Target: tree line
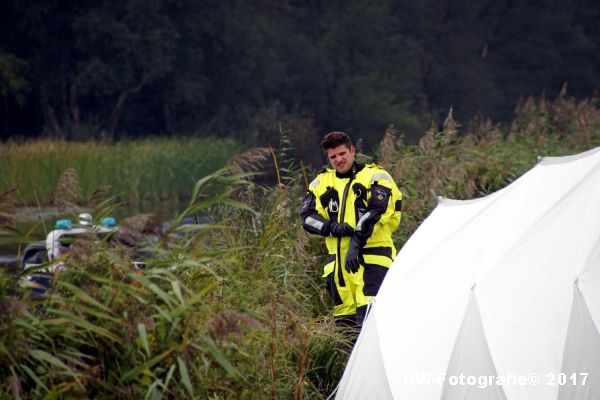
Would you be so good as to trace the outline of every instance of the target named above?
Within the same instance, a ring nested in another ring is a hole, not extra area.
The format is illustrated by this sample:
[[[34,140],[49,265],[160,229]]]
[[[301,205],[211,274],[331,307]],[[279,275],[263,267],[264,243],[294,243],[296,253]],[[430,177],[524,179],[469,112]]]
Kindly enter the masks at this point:
[[[346,130],[375,144],[390,123],[414,142],[433,121],[440,121],[452,105],[455,120],[466,121],[480,114],[496,121],[511,121],[517,100],[529,96],[555,96],[567,81],[570,96],[595,97],[600,87],[600,3],[596,1],[538,0],[384,0],[373,2],[362,0],[225,0],[83,0],[75,2],[63,0],[10,0],[0,3],[0,138],[43,135],[71,139],[116,139],[152,134],[226,135],[253,143],[269,141],[272,135],[260,133],[266,114],[303,122],[307,132]]]

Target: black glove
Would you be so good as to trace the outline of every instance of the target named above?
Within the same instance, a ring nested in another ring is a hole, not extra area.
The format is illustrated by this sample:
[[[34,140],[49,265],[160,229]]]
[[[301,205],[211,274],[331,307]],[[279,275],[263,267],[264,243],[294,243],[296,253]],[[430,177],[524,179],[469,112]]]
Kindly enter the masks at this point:
[[[344,223],[339,224],[334,222],[331,222],[330,227],[330,232],[331,236],[337,237],[340,238],[347,236],[351,236],[354,234],[354,230],[349,224],[344,222]]]
[[[347,272],[356,273],[358,272],[360,264],[359,259],[359,255],[360,245],[356,237],[354,236],[350,239],[350,244],[346,254],[345,263],[345,268]]]

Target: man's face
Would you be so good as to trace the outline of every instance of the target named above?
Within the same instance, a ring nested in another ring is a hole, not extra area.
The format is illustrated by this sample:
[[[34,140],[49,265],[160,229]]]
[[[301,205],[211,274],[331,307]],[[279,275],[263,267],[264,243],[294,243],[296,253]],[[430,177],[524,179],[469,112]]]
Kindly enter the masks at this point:
[[[355,159],[355,149],[353,145],[349,147],[345,145],[341,145],[334,148],[328,149],[326,151],[327,156],[332,166],[337,172],[342,173],[346,173],[351,169]]]

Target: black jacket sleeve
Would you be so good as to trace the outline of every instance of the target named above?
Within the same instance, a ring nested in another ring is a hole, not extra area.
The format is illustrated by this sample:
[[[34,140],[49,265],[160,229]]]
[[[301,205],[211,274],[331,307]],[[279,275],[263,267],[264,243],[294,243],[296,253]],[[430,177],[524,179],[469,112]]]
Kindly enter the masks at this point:
[[[379,185],[373,185],[370,189],[371,194],[364,214],[357,223],[355,231],[355,235],[361,247],[364,246],[369,237],[373,234],[373,230],[376,223],[380,220],[381,216],[387,209],[391,195],[391,191],[389,188]]]
[[[308,191],[302,203],[300,214],[303,221],[303,227],[307,232],[323,236],[330,236],[330,228],[331,222],[320,216],[316,210],[316,200],[315,196],[312,192]]]

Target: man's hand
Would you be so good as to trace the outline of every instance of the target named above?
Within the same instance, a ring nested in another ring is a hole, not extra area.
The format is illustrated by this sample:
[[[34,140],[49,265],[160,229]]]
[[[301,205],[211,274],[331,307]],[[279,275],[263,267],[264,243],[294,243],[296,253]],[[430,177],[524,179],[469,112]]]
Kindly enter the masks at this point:
[[[339,224],[334,222],[331,222],[330,228],[330,232],[331,236],[337,237],[340,238],[347,236],[351,236],[354,234],[354,230],[349,224],[344,222],[344,223]]]
[[[360,264],[359,259],[359,254],[360,246],[358,240],[354,237],[351,238],[348,250],[346,254],[345,263],[345,268],[347,272],[352,273],[357,273],[359,269]]]

